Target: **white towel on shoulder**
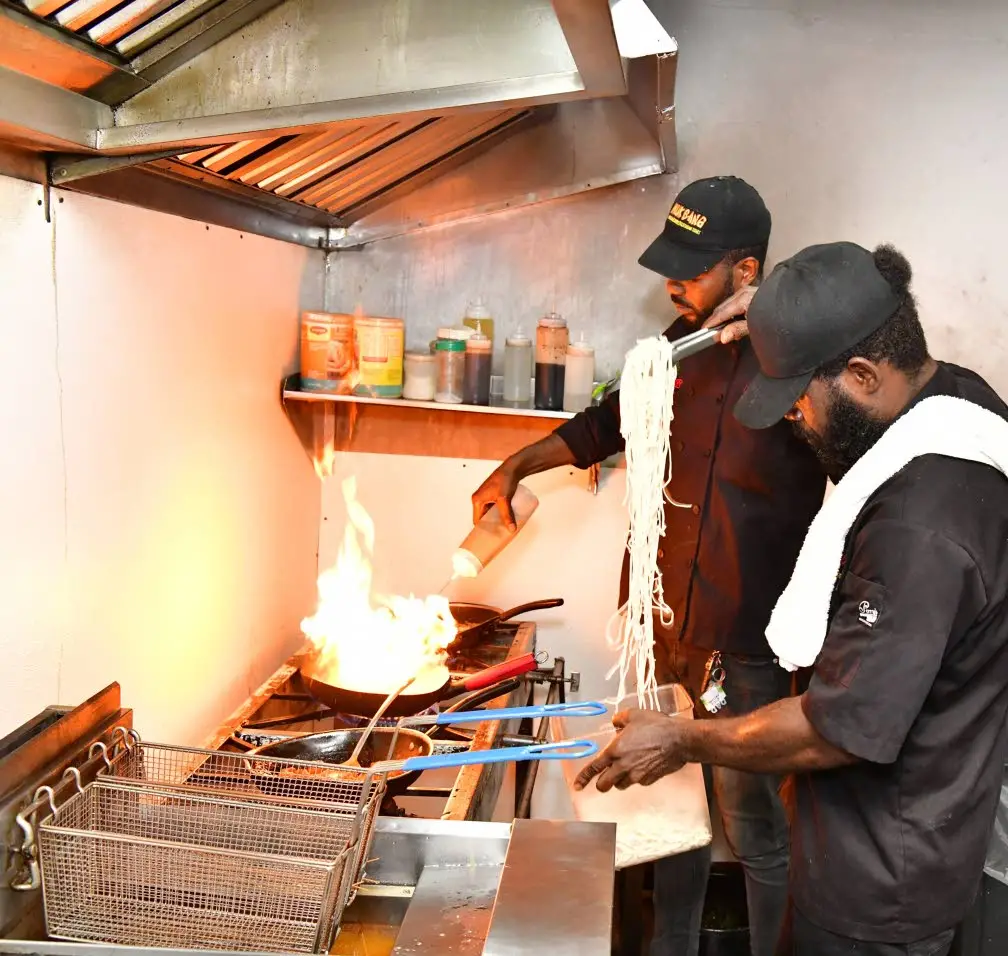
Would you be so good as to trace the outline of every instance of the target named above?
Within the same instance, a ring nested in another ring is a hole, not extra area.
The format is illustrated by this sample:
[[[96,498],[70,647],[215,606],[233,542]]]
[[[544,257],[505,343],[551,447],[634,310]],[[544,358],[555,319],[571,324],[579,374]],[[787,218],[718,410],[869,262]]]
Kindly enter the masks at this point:
[[[913,459],[930,453],[984,463],[1008,475],[1008,421],[974,403],[948,396],[934,396],[923,400],[891,425],[875,445],[843,477],[812,522],[789,583],[775,606],[765,636],[783,668],[790,670],[813,665],[826,638],[831,601],[848,533],[871,495]]]

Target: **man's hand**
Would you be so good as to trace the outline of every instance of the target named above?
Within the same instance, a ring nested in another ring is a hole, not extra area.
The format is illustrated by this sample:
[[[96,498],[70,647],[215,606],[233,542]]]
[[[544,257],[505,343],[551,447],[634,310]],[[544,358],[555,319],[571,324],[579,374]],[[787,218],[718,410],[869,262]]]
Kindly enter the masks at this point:
[[[748,325],[745,317],[749,306],[758,288],[754,285],[748,285],[740,289],[718,306],[704,324],[705,328],[724,325],[718,336],[718,341],[722,344],[727,344],[740,340],[748,335]]]
[[[683,755],[685,736],[692,722],[649,710],[632,710],[618,713],[612,721],[618,732],[614,740],[580,772],[574,783],[575,790],[582,790],[596,777],[596,788],[603,793],[614,787],[623,790],[634,784],[649,785],[661,778],[682,768],[687,761]]]
[[[480,486],[472,496],[473,514],[473,523],[476,524],[492,507],[497,506],[508,529],[514,533],[517,527],[512,509],[511,502],[518,485],[518,479],[506,462],[494,471]]]

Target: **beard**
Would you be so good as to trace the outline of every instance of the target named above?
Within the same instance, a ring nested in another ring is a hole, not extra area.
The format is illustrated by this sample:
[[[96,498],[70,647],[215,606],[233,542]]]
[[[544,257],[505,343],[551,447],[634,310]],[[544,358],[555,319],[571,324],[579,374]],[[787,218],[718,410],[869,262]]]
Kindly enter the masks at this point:
[[[678,312],[678,318],[690,324],[701,324],[708,319],[717,307],[734,293],[733,279],[731,270],[727,270],[720,291],[710,304],[699,306],[687,299],[671,295],[669,299]]]
[[[813,431],[800,421],[792,422],[795,432],[811,447],[828,477],[835,485],[844,477],[854,464],[870,450],[892,423],[874,417],[837,385],[831,382],[828,387],[830,402],[825,430],[821,435]]]

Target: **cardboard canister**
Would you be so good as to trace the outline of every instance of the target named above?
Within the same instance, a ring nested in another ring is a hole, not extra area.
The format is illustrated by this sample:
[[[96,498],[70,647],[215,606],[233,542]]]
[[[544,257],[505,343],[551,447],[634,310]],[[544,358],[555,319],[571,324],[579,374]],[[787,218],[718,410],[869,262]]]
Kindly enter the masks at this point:
[[[350,392],[355,384],[357,364],[355,350],[354,319],[352,315],[307,311],[302,313],[301,322],[300,366],[302,388],[309,391],[336,392]]]

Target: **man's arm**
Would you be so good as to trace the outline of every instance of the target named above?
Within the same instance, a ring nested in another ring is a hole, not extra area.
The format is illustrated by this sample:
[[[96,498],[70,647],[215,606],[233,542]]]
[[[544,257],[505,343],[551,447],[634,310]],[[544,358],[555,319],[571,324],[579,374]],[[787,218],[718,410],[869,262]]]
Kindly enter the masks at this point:
[[[743,717],[718,720],[688,720],[651,711],[635,710],[616,715],[614,722],[619,732],[609,746],[581,771],[575,783],[576,789],[582,789],[595,777],[597,789],[604,792],[614,786],[621,789],[637,784],[647,785],[691,762],[713,764],[743,771],[785,774],[829,769],[855,763],[858,758],[831,744],[817,732],[805,715],[802,696],[778,701]]]
[[[512,454],[488,477],[472,496],[473,520],[476,524],[490,508],[496,505],[510,530],[516,529],[511,502],[519,481],[528,476],[566,465],[584,468],[601,461],[623,448],[619,415],[619,390],[609,395],[600,405],[587,408],[559,427],[550,435]]]
[[[565,465],[575,464],[574,454],[566,443],[555,432],[544,438],[512,454],[488,476],[472,496],[474,524],[478,522],[489,509],[496,504],[509,530],[517,530],[511,505],[511,501],[519,483],[525,477]]]

